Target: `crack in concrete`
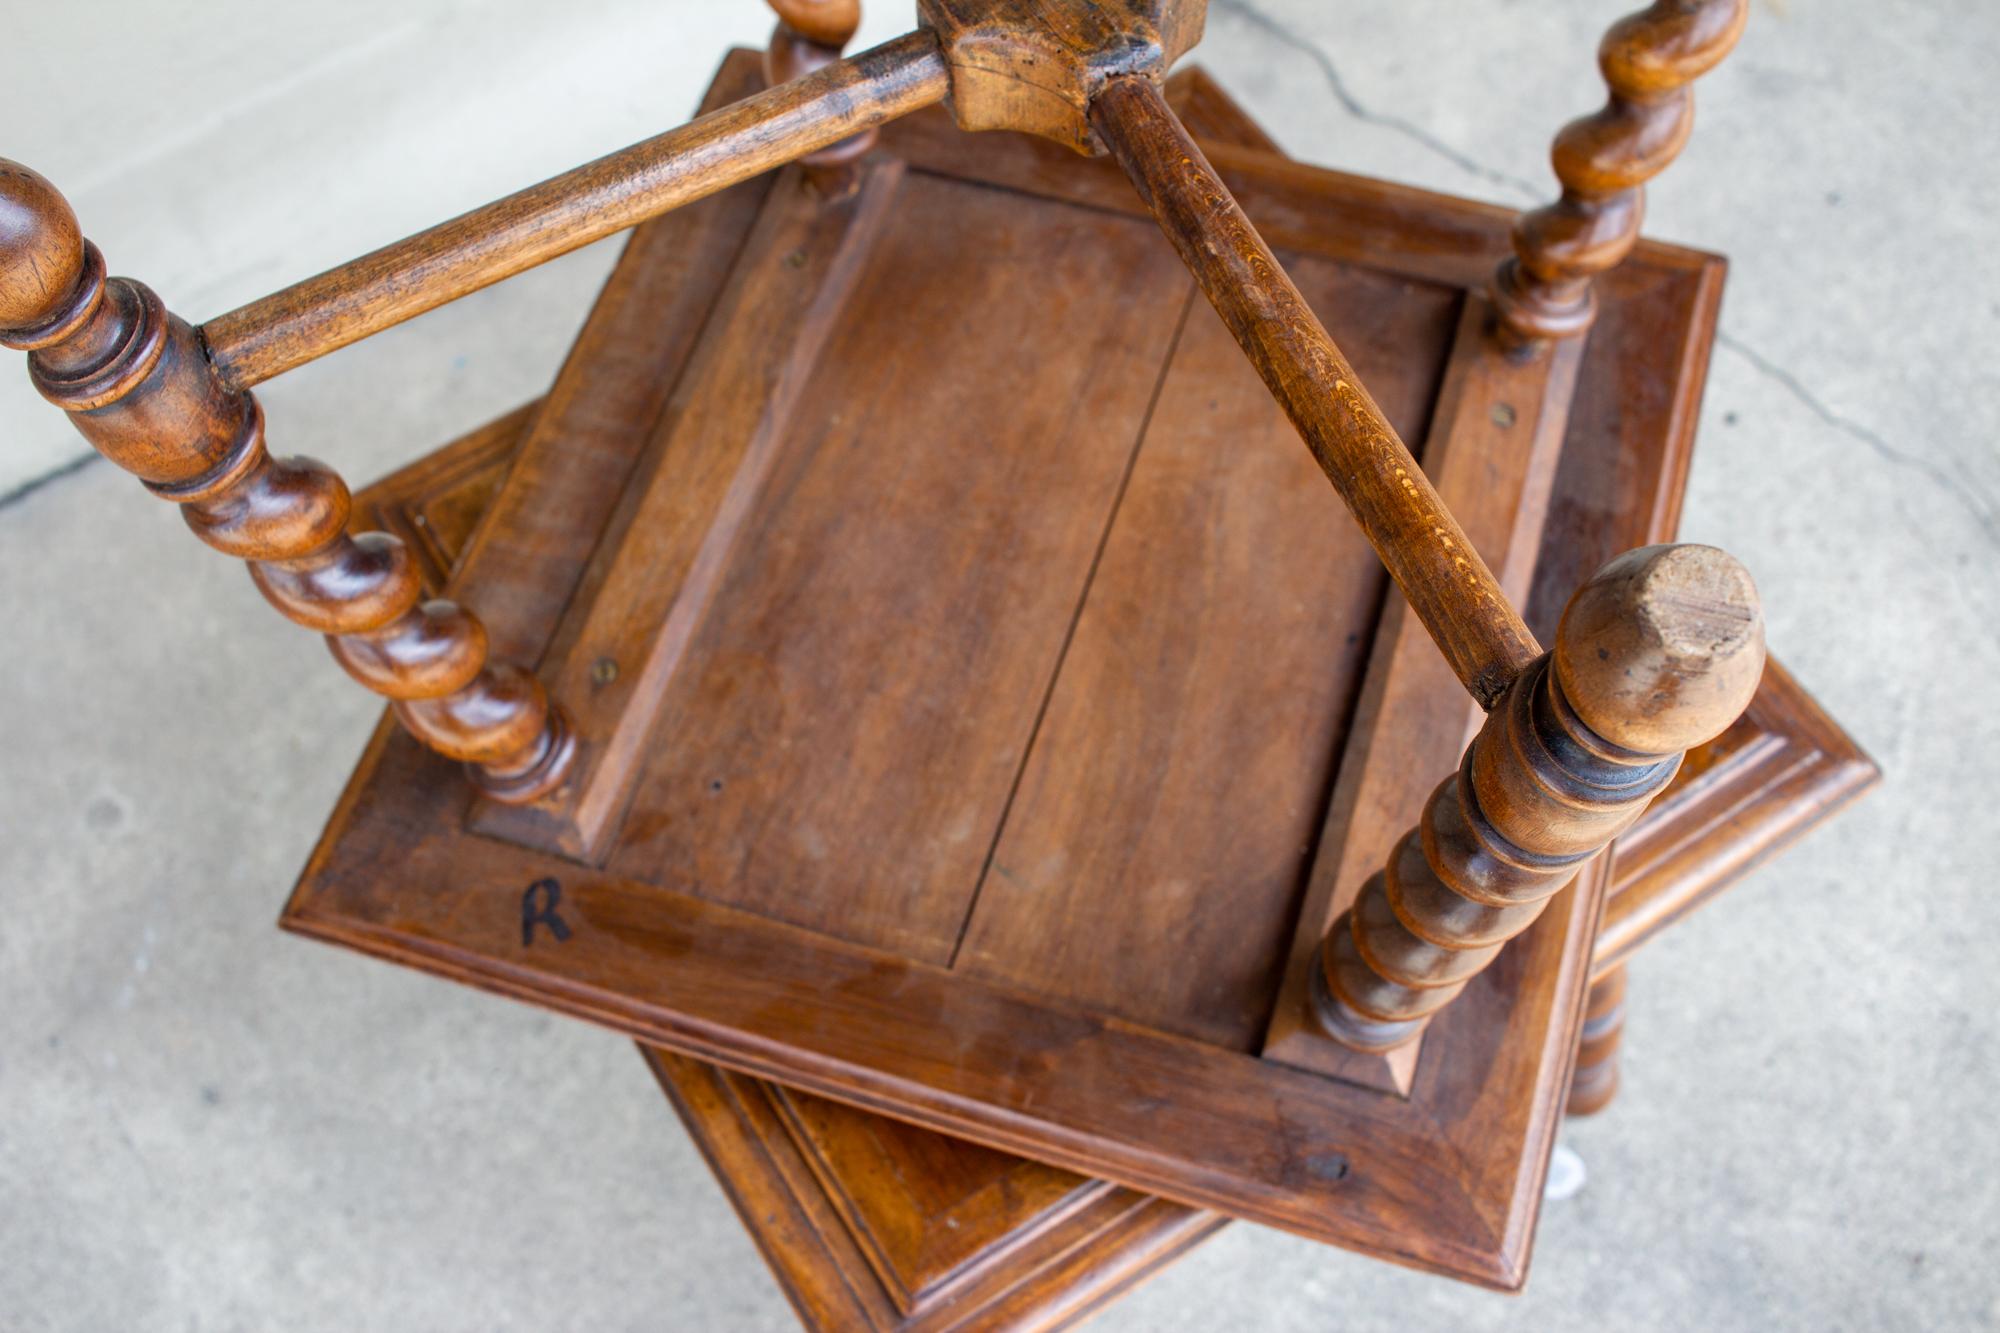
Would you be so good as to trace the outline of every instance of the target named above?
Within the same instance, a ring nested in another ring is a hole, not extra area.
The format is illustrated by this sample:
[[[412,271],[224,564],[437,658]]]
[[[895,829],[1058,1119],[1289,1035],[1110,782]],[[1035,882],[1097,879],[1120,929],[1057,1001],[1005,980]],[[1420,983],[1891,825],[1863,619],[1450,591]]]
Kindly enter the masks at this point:
[[[1717,329],[1717,341],[1777,385],[1828,426],[1862,443],[1888,464],[1913,471],[1954,496],[1964,506],[1992,543],[2000,544],[2000,507],[1962,470],[1952,471],[1921,455],[1893,446],[1883,435],[1832,409],[1795,374],[1725,330]],[[1212,9],[1235,16],[1302,55],[1321,71],[1337,104],[1353,119],[1402,135],[1469,174],[1540,202],[1546,197],[1543,190],[1517,176],[1486,165],[1403,117],[1376,111],[1353,94],[1335,61],[1319,44],[1266,13],[1248,0],[1212,0]]]
[[[1466,173],[1539,202],[1545,193],[1531,182],[1478,161],[1412,121],[1372,109],[1352,93],[1334,60],[1316,43],[1245,0],[1212,0],[1212,8],[1234,15],[1299,52],[1319,68],[1336,100],[1353,119],[1385,128],[1417,142]]]
[[[0,495],[0,512],[3,512],[44,488],[79,472],[89,465],[100,460],[101,456],[93,451],[84,453],[31,478]]]
[[[1889,464],[1916,472],[1959,499],[1990,540],[2000,545],[2000,517],[1993,502],[1964,471],[1951,471],[1925,457],[1893,446],[1885,437],[1834,410],[1809,389],[1796,375],[1729,333],[1718,330],[1717,343],[1740,357],[1759,373],[1785,389],[1802,406],[1832,428],[1860,442]]]

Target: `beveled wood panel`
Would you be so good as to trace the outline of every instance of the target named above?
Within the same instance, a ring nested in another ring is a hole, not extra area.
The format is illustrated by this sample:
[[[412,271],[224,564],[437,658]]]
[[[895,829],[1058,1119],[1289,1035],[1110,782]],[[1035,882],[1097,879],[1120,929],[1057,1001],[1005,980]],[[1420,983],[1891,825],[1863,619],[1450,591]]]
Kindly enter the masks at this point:
[[[789,1299],[809,1329],[911,1332],[1066,1328],[1173,1260],[1223,1224],[1224,1218],[839,1106],[658,1049],[640,1048],[742,1216]],[[872,1129],[897,1165],[894,1173],[868,1176],[841,1159],[825,1160],[795,1136],[794,1119],[779,1108],[807,1104]],[[926,1256],[940,1271],[933,1282],[913,1289],[835,1200],[854,1189],[868,1195],[877,1210],[901,1209],[892,1225],[932,1229]],[[905,1192],[969,1176],[970,1189],[939,1200],[941,1212]],[[1023,1203],[1057,1193],[1056,1205],[1029,1212],[1033,1224],[1023,1227]],[[919,1162],[941,1166],[942,1175],[924,1176]]]
[[[974,898],[1048,686],[1187,303],[1188,281],[1135,222],[1065,205],[1021,214],[1004,194],[933,176],[910,178],[802,396],[822,410],[801,415],[786,438],[690,661],[668,688],[611,870],[640,880],[688,885],[705,897],[927,962],[947,964]],[[976,330],[979,374],[942,374],[934,361],[939,338]],[[621,566],[648,575],[656,562],[619,553]]]
[[[530,840],[584,860],[602,861],[641,774],[642,750],[668,691],[743,539],[756,531],[758,498],[782,456],[805,386],[866,269],[904,181],[897,163],[877,163],[860,172],[856,188],[829,202],[802,187],[804,169],[788,169],[774,185],[708,321],[715,335],[703,338],[691,355],[655,435],[623,494],[583,578],[583,593],[569,601],[541,667],[571,711],[580,746],[575,775],[538,813],[556,827],[552,837],[535,834]]]

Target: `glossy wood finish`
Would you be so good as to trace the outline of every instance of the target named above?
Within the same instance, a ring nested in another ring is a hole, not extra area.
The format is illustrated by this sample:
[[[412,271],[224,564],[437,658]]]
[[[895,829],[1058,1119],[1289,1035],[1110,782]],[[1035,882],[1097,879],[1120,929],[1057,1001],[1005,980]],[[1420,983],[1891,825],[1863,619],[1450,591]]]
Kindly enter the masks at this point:
[[[1601,45],[1598,60],[1611,97],[1603,109],[1568,124],[1557,136],[1551,158],[1563,192],[1558,202],[1523,214],[1514,230],[1515,257],[1500,269],[1494,286],[1503,336],[1515,349],[1530,350],[1542,340],[1574,337],[1589,327],[1597,307],[1592,280],[1628,255],[1642,227],[1645,183],[1663,170],[1684,147],[1693,126],[1692,82],[1727,57],[1747,21],[1750,0],[1658,0],[1612,25]]]
[[[1632,823],[1672,778],[1686,749],[1719,735],[1748,706],[1765,662],[1761,609],[1746,570],[1711,547],[1662,545],[1626,553],[1606,565],[1570,599],[1553,651],[1523,673],[1488,717],[1457,770],[1430,797],[1418,827],[1408,832],[1325,939],[1316,1002],[1325,1029],[1358,1050],[1385,1050],[1406,1042],[1517,934],[1538,918],[1550,895]]]
[[[646,725],[645,765],[603,867],[571,861],[535,827],[471,833],[416,755],[385,736],[372,749],[287,914],[287,925],[594,1018],[672,1047],[1079,1169],[1502,1286],[1519,1282],[1580,1012],[1601,880],[1566,896],[1436,1024],[1405,1098],[1259,1058],[1247,1001],[1228,1020],[1250,1045],[1231,1049],[1200,976],[1250,994],[1277,983],[1299,904],[1295,886],[1314,858],[1325,787],[1265,812],[1232,800],[1250,776],[1168,808],[1135,781],[1093,795],[1110,821],[1184,831],[1185,858],[1149,854],[1153,885],[1264,882],[1230,924],[1276,943],[1257,981],[1195,925],[1211,893],[1139,892],[1104,858],[1043,883],[1091,911],[1096,951],[1070,968],[1186,973],[1185,985],[1048,993],[1052,970],[1030,977],[1035,906],[977,853],[1029,834],[1030,785],[1139,753],[1183,753],[1144,732],[1203,714],[1192,702],[1136,712],[1120,703],[1139,678],[1091,643],[1126,644],[1161,700],[1236,700],[1238,724],[1270,738],[1238,753],[1311,755],[1331,777],[1359,686],[1304,699],[1295,684],[1231,690],[1270,668],[1271,647],[1207,658],[1174,646],[1182,608],[1308,608],[1371,607],[1331,642],[1365,654],[1384,578],[1269,399],[1117,170],[1030,136],[965,136],[928,111],[884,127],[877,163],[904,168],[848,297],[834,297],[820,351],[789,362],[813,411],[772,423],[771,457],[724,559],[723,582],[657,699],[620,693],[636,658],[613,657],[603,718]],[[671,477],[676,447],[729,404],[705,387],[769,340],[753,290],[801,248],[782,241],[802,198],[782,174],[641,227],[458,579],[494,608],[493,635],[543,663],[596,663],[580,633],[661,532],[632,518]],[[1338,329],[1355,331],[1360,369],[1411,438],[1426,438],[1441,385],[1464,382],[1464,302],[1505,249],[1509,214],[1217,148],[1216,166]],[[1622,281],[1648,292],[1650,346],[1686,347],[1712,297],[1713,260],[1649,246]],[[967,328],[985,333],[980,376],[929,375],[935,348]],[[1206,511],[1237,555],[1175,561],[1184,516]],[[1251,560],[1231,514],[1291,515],[1268,538],[1290,563]],[[525,893],[546,879],[559,886],[566,938],[522,921]],[[1230,378],[1227,395],[1173,401],[1179,365]],[[1186,933],[1103,903],[1188,903]],[[1247,743],[1222,729],[1186,731],[1195,773],[1212,740]],[[809,250],[792,303],[829,289]],[[1121,572],[1152,568],[1148,600],[1134,604]],[[1622,420],[1680,419],[1675,396]],[[1071,354],[1051,362],[1037,328],[1056,328]],[[606,622],[658,643],[650,616]],[[788,314],[781,327],[803,348],[815,324]],[[1238,849],[1200,826],[1255,828]],[[1097,732],[1056,730],[1060,716],[1104,720]]]
[[[421,599],[418,573],[404,543],[384,533],[348,534],[350,492],[336,473],[314,459],[272,457],[265,448],[263,414],[254,397],[223,384],[194,331],[142,283],[107,276],[102,256],[82,236],[70,207],[45,179],[17,164],[0,160],[0,343],[28,351],[30,374],[44,397],[61,408],[97,451],[141,479],[154,494],[179,505],[190,528],[208,545],[245,561],[259,590],[288,620],[324,634],[334,658],[361,684],[389,698],[408,731],[440,753],[464,762],[474,785],[503,803],[531,800],[563,779],[573,750],[563,715],[534,676],[488,657],[487,633],[478,619],[454,601]]]
[[[1092,106],[1092,122],[1297,430],[1465,688],[1489,708],[1540,649],[1475,548],[1311,308],[1153,84],[1137,77],[1109,81]]]
[[[913,33],[702,116],[695,121],[518,192],[208,321],[200,330],[224,384],[243,389],[538,264],[707,196],[943,98],[947,89],[945,67],[930,36]]]

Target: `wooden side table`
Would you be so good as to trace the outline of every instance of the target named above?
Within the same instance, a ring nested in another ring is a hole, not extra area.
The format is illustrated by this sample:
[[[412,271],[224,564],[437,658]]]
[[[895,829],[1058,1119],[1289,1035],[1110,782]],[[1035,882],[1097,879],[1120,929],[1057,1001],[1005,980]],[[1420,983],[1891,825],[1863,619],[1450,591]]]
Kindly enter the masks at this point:
[[[1061,1326],[1089,1312],[1223,1224],[1226,1217],[1111,1185],[644,1045],[640,1047],[807,1325],[817,1328],[997,1328]],[[1615,1089],[1625,961],[1643,941],[1838,809],[1875,780],[1875,768],[1775,661],[1749,709],[1732,729],[1692,754],[1674,784],[1618,846],[1591,973],[1594,982],[1570,1104],[1572,1114],[1599,1108]],[[1611,287],[1578,378],[1532,605],[1545,617],[1598,551],[1670,536],[1678,512],[1715,305],[1711,291],[1693,303],[1691,355],[1661,358],[1654,338],[1671,317],[1673,285],[1639,271],[1641,280]],[[422,554],[431,583],[442,587],[542,405],[532,404],[381,482],[358,498],[361,520],[399,534]],[[1200,69],[1186,70],[1169,85],[1182,117],[1206,139],[1274,152],[1271,142]],[[724,68],[723,84],[748,61],[738,55]],[[605,297],[615,308],[622,287],[615,281]],[[1404,191],[1419,214],[1428,200]]]
[[[1213,89],[1163,76],[1201,36],[1203,0],[920,0],[916,31],[843,59],[859,13],[843,0],[780,0],[765,88],[747,55],[723,71],[706,116],[201,324],[108,269],[51,182],[0,161],[0,334],[93,446],[141,479],[390,708],[284,913],[289,928],[600,1022],[770,1084],[760,1143],[791,1142],[885,1297],[871,1318],[937,1323],[1022,1302],[1057,1318],[1091,1286],[1009,1275],[1056,1236],[1089,1268],[1114,1214],[1217,1211],[1502,1289],[1522,1283],[1558,1114],[1609,1095],[1620,982],[1590,983],[1614,840],[1753,702],[1765,667],[1762,613],[1748,571],[1714,548],[1657,544],[1671,531],[1723,270],[1715,256],[1637,240],[1642,191],[1691,129],[1689,86],[1734,45],[1746,0],[1664,0],[1614,25],[1599,54],[1610,102],[1556,137],[1560,200],[1522,216],[1279,159]],[[438,599],[423,596],[421,554],[450,555],[449,534],[352,533],[347,486],[324,464],[269,453],[254,384],[529,266],[641,223]],[[1791,697],[1792,730],[1741,732],[1656,813],[1655,884],[1620,926],[1628,943],[1690,896],[1672,865],[1716,852],[1698,829],[1797,740],[1862,784],[1867,768]],[[1832,798],[1808,789],[1770,843]]]

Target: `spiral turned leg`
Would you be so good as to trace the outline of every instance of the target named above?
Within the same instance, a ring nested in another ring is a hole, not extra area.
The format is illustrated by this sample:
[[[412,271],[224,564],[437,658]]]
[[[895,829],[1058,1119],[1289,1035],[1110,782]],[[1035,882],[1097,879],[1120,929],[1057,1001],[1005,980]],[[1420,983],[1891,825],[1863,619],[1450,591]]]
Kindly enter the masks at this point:
[[[1421,818],[1329,931],[1314,978],[1315,1011],[1326,1032],[1356,1050],[1383,1051],[1406,1042],[1515,936],[1525,930],[1582,865],[1634,821],[1678,768],[1683,751],[1722,732],[1748,704],[1762,671],[1763,633],[1754,585],[1736,560],[1709,546],[1658,546],[1632,551],[1606,565],[1570,599],[1554,647],[1524,670],[1495,705],[1455,773],[1435,790]]]
[[[1522,214],[1512,231],[1515,256],[1502,264],[1494,280],[1500,339],[1512,349],[1528,353],[1547,341],[1582,334],[1595,317],[1594,276],[1620,263],[1637,239],[1643,215],[1643,186],[1679,155],[1693,126],[1692,81],[1720,62],[1734,46],[1747,19],[1749,0],[1660,0],[1612,25],[1600,47],[1599,64],[1611,95],[1603,109],[1565,125],[1554,142],[1552,161],[1563,190],[1557,203]]]
[[[136,475],[157,495],[180,505],[190,528],[210,546],[247,561],[257,588],[287,618],[326,635],[335,659],[361,683],[391,699],[402,723],[430,748],[466,763],[473,782],[498,800],[530,801],[560,782],[574,747],[562,716],[535,678],[508,665],[487,663],[485,630],[471,613],[445,600],[419,602],[419,574],[401,541],[384,533],[347,534],[351,500],[344,482],[325,465],[306,458],[274,459],[265,449],[262,411],[252,395],[225,387],[194,331],[141,283],[106,276],[103,258],[81,234],[68,202],[40,175],[0,158],[0,343],[29,352],[31,378],[103,456]]]
[[[1622,964],[1595,982],[1589,991],[1565,1113],[1572,1116],[1587,1116],[1603,1110],[1614,1098],[1619,1088],[1619,1054],[1625,1023],[1626,969]]]
[[[795,80],[837,61],[861,22],[861,0],[768,0],[779,19],[765,52],[764,67],[767,83],[773,86]],[[822,193],[835,197],[849,192],[858,182],[851,165],[873,148],[879,134],[872,127],[801,159],[808,178]]]

